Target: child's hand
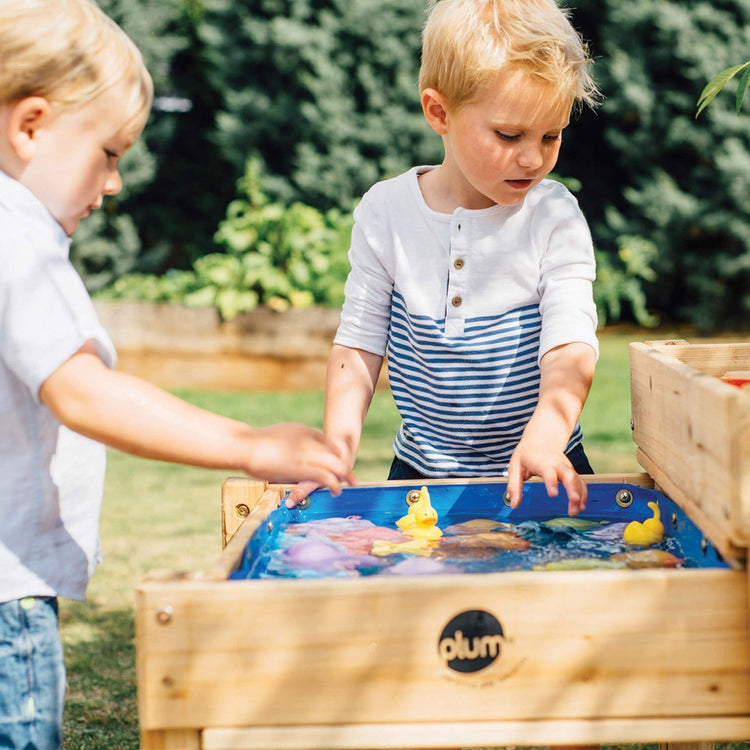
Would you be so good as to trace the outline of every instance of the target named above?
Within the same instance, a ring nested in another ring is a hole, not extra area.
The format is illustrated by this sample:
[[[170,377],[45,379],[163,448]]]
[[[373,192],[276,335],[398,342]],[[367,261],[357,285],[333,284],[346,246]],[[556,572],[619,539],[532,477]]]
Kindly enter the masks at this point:
[[[338,450],[318,431],[304,425],[295,423],[282,423],[254,430],[247,470],[248,474],[281,483],[304,482],[308,485],[328,487],[334,495],[340,494],[342,482],[356,483],[356,479],[348,463],[341,456]]]
[[[314,491],[320,487],[320,485],[312,481],[304,481],[297,484],[288,494],[285,501],[287,508],[292,508],[299,504],[303,500]]]
[[[509,463],[507,489],[510,497],[511,507],[516,508],[520,504],[524,480],[538,475],[544,482],[548,495],[553,498],[558,495],[558,483],[562,482],[568,496],[568,515],[573,516],[586,509],[587,487],[564,454],[551,451],[540,445],[534,446],[530,442],[522,439],[513,454]]]

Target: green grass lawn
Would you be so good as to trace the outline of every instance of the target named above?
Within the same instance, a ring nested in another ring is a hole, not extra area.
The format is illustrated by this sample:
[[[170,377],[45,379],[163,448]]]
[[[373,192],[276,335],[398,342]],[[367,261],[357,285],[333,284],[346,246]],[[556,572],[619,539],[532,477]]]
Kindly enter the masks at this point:
[[[152,462],[110,452],[101,529],[104,562],[93,577],[85,603],[61,601],[61,630],[65,646],[68,681],[65,721],[65,750],[134,750],[139,747],[135,687],[133,611],[135,588],[147,571],[157,569],[202,570],[220,555],[220,485],[226,473]],[[630,404],[627,342],[649,336],[621,333],[601,336],[601,355],[594,387],[581,419],[587,452],[597,473],[639,471],[630,432]],[[227,393],[190,391],[177,394],[205,408],[260,426],[279,421],[297,420],[320,427],[322,419],[322,393]],[[384,480],[391,457],[391,444],[398,420],[389,392],[377,392],[367,421],[356,471],[362,480]],[[746,742],[733,746],[747,748]]]

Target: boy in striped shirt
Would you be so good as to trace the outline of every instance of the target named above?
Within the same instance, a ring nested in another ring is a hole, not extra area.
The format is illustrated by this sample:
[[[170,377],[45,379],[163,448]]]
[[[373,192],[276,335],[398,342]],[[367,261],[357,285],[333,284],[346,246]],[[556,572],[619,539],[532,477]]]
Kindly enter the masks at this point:
[[[592,472],[581,443],[579,416],[589,391],[598,352],[592,282],[596,273],[591,236],[576,200],[561,183],[545,179],[556,164],[563,134],[576,107],[596,104],[597,94],[585,45],[555,0],[442,0],[433,5],[424,30],[420,90],[424,117],[443,142],[445,155],[439,166],[420,166],[371,187],[355,211],[346,299],[328,365],[324,428],[326,435],[354,465],[364,421],[385,355],[391,388],[402,419],[389,479],[495,476],[506,474],[512,507],[519,505],[524,479],[539,475],[552,496],[564,485],[570,516],[586,508],[586,487],[579,474]],[[295,504],[314,486],[305,482],[290,493],[288,504]]]

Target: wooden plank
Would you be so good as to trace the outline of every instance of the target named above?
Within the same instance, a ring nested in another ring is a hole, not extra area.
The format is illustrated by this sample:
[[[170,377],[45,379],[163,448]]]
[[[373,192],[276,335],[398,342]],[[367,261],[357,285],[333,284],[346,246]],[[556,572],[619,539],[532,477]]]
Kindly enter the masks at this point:
[[[642,450],[638,448],[637,459],[640,465],[659,476],[664,485],[657,487],[660,491],[681,507],[728,564],[737,569],[744,569],[746,563],[747,547],[737,547],[730,537],[725,526],[718,524],[687,496],[680,486],[671,480],[667,474],[661,471],[659,466],[650,459]]]
[[[253,506],[246,517],[227,543],[220,558],[211,569],[193,577],[195,578],[219,581],[226,581],[232,573],[240,567],[248,543],[257,530],[265,521],[273,510],[279,507],[282,497],[278,484],[267,488]],[[230,506],[235,512],[239,501],[250,500],[241,490],[227,493],[230,499]],[[240,507],[245,502],[239,502]]]
[[[141,750],[202,750],[204,746],[201,742],[201,732],[193,730],[168,730],[166,731],[149,731],[141,732]]]
[[[138,591],[138,655],[141,720],[143,728],[232,726],[434,721],[533,720],[744,715],[750,705],[746,578],[734,570],[527,572],[383,580],[235,581],[224,585],[187,581],[179,586],[145,582]],[[503,628],[502,658],[476,674],[454,673],[439,656],[442,630],[460,612],[478,609],[495,614]],[[168,606],[173,616],[162,624],[157,614]]]
[[[691,344],[683,339],[674,341],[650,341],[644,342],[648,347],[658,350],[667,355],[679,360],[690,367],[703,373],[717,378],[731,370],[746,370],[750,361],[750,343],[743,342],[729,343],[703,343]]]
[[[633,437],[647,463],[646,468],[658,485],[667,489],[678,488],[681,495],[696,506],[696,513],[708,519],[736,547],[747,547],[750,542],[750,394],[726,384],[706,372],[712,366],[724,372],[729,362],[750,354],[750,345],[733,347],[721,349],[720,364],[716,365],[712,358],[715,346],[701,347],[702,370],[696,369],[676,357],[687,357],[688,350],[694,363],[697,353],[690,346],[652,347],[633,342],[630,348]]]
[[[222,523],[222,547],[224,547],[260,500],[268,486],[268,482],[242,477],[231,477],[223,481],[221,491]]]
[[[583,744],[650,743],[665,737],[673,738],[669,745],[670,750],[677,750],[677,743],[684,743],[683,750],[692,743],[692,750],[710,750],[712,742],[700,741],[706,738],[741,741],[750,736],[750,720],[746,717],[714,717],[707,718],[657,719],[631,719],[487,722],[457,723],[453,722],[397,724],[373,724],[320,726],[210,728],[203,732],[204,750],[361,750],[375,747],[385,749],[416,747],[428,748],[453,747],[458,748],[538,745]]]

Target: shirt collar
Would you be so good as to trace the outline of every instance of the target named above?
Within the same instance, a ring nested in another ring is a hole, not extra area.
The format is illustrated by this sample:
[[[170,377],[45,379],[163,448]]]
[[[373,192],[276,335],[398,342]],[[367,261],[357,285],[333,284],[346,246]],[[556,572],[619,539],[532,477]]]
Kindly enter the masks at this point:
[[[66,256],[69,252],[70,244],[70,238],[44,205],[28,188],[0,169],[0,205],[4,204],[15,213],[23,215],[35,223],[35,231],[44,231],[56,245],[64,248]]]

